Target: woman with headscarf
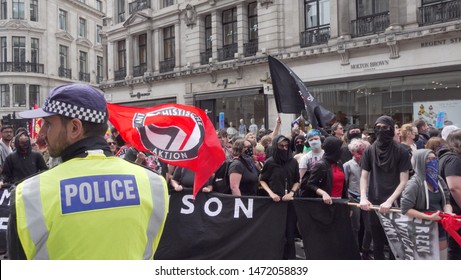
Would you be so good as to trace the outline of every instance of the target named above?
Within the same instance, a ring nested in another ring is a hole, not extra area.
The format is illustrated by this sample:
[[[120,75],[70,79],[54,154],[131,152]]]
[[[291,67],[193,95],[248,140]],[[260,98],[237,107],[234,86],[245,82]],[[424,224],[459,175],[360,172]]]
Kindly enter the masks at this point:
[[[376,139],[364,152],[361,161],[362,172],[360,180],[360,207],[362,210],[369,211],[372,205],[379,205],[379,211],[385,213],[389,212],[390,208],[397,202],[408,180],[409,169],[412,168],[409,155],[406,149],[400,144],[393,140],[395,133],[394,121],[388,116],[381,116],[376,120],[374,128]],[[369,215],[370,219],[370,224],[373,241],[373,254],[375,260],[384,259],[384,247],[386,240],[386,236],[376,213],[372,210]]]
[[[407,183],[401,197],[401,208],[402,214],[415,218],[437,221],[442,218],[438,215],[441,212],[451,213],[452,209],[450,202],[450,194],[447,186],[443,179],[438,174],[438,160],[434,152],[428,149],[420,149],[414,152],[412,160],[413,166],[415,173]],[[447,235],[443,228],[439,225],[439,239],[440,259],[447,259]],[[426,214],[426,211],[433,212],[433,214]]]
[[[340,161],[342,141],[339,138],[330,136],[326,138],[323,144],[324,156],[313,168],[308,180],[302,182],[302,188],[307,190],[306,196],[311,197],[322,197],[325,204],[332,204],[332,198],[347,198],[347,190],[345,182],[345,176],[342,164]]]
[[[293,158],[290,146],[290,140],[286,137],[282,135],[274,137],[272,144],[272,156],[266,160],[260,175],[260,183],[263,188],[275,202],[284,201],[291,201],[299,188],[299,171],[298,162]],[[286,240],[283,259],[296,259],[295,242],[295,236],[297,221],[296,213],[292,202],[288,203],[286,229],[285,233]]]

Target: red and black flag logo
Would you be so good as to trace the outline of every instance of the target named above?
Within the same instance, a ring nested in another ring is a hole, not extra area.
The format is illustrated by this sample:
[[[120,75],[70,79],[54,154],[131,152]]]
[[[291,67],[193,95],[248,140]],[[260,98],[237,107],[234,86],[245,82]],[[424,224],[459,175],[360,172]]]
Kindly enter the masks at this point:
[[[124,106],[108,103],[109,121],[118,129],[124,140],[140,151],[148,151],[156,155],[166,163],[191,169],[195,172],[194,195],[198,192],[200,188],[212,175],[225,159],[225,155],[221,147],[213,125],[204,111],[193,106],[178,104],[165,104],[148,108],[141,108]]]

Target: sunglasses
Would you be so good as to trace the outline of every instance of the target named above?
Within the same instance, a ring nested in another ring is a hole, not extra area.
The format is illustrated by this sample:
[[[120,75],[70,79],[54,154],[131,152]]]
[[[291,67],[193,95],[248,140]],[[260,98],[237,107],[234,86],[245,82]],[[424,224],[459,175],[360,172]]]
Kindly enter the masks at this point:
[[[116,145],[116,143],[114,142],[108,142],[108,145]]]

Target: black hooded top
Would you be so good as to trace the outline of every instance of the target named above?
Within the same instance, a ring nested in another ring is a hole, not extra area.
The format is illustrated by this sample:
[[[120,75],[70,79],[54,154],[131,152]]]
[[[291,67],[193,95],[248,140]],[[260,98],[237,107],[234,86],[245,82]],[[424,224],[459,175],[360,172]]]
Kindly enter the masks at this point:
[[[1,176],[3,179],[4,183],[15,184],[24,179],[34,174],[48,169],[45,161],[41,153],[37,152],[31,150],[31,146],[30,139],[24,144],[20,144],[19,140],[20,136],[25,135],[29,137],[26,131],[20,131],[15,137],[15,143],[16,151],[7,156],[4,163],[2,172]]]
[[[364,153],[361,159],[361,164],[362,169],[370,172],[369,177],[369,189],[368,200],[374,204],[380,204],[390,197],[400,183],[400,173],[408,171],[412,168],[409,154],[406,149],[393,140],[395,131],[393,119],[388,116],[381,116],[376,120],[375,125],[379,123],[389,126],[389,130],[385,131],[381,130],[376,130],[376,140],[372,145],[365,149]]]
[[[299,173],[299,166],[297,161],[292,157],[292,153],[290,148],[287,150],[282,150],[278,149],[278,142],[285,140],[289,143],[289,139],[282,135],[274,137],[272,144],[272,156],[268,159],[266,161],[261,172],[260,180],[266,182],[271,190],[277,195],[282,196],[291,190],[292,186],[300,180]],[[281,153],[287,153],[284,155]]]

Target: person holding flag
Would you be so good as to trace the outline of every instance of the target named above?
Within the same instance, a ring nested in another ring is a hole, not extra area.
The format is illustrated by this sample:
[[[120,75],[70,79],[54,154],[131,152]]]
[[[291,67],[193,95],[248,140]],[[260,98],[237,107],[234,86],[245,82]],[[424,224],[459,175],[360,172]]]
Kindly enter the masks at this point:
[[[98,90],[86,84],[67,84],[52,89],[42,108],[18,113],[21,118],[44,118],[44,124],[39,133],[46,142],[51,157],[61,157],[63,162],[54,168],[25,180],[14,188],[10,197],[11,207],[8,230],[8,250],[10,259],[152,259],[159,243],[168,210],[168,193],[165,180],[150,170],[113,156],[104,138],[107,127],[108,115],[106,102],[103,94]]]

